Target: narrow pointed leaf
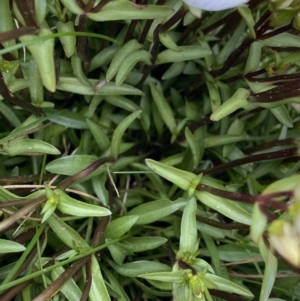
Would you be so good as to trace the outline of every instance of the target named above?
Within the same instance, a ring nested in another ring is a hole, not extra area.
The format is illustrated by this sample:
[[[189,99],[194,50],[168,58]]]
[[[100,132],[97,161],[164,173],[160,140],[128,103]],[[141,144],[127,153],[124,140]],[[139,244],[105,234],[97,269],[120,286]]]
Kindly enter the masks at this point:
[[[206,279],[212,282],[217,286],[219,290],[225,291],[231,293],[233,293],[250,298],[253,298],[254,296],[248,289],[237,284],[224,278],[217,276],[213,274],[206,273],[204,277]]]
[[[111,300],[108,293],[102,274],[100,268],[99,263],[94,255],[92,257],[92,282],[89,297],[91,301],[100,301],[98,300],[105,301],[109,301]]]
[[[16,242],[3,239],[0,239],[0,253],[4,254],[7,253],[12,253],[21,252],[25,250],[26,248],[22,245]]]
[[[142,112],[141,110],[133,113],[128,116],[118,125],[113,134],[111,144],[111,151],[112,155],[115,159],[118,157],[121,141],[122,137],[126,130],[133,121],[138,117],[139,117]]]
[[[138,219],[138,216],[130,215],[132,216],[126,216],[120,217],[109,223],[106,228],[104,233],[105,237],[112,239],[118,238],[122,236],[131,229],[131,227],[135,224]]]
[[[145,5],[141,5],[133,3],[129,1],[123,0],[119,1],[111,1],[102,8],[99,12],[95,13],[89,13],[87,14],[90,19],[96,21],[104,21],[121,20],[125,20],[130,19],[128,20],[143,19],[151,19],[162,18],[167,16],[173,13],[173,8],[165,6]]]
[[[120,265],[118,265],[109,259],[107,259],[108,262],[115,271],[121,275],[128,277],[137,277],[140,275],[153,272],[168,272],[172,269],[167,265],[159,262],[154,261],[150,261],[144,260],[127,263]]]
[[[184,190],[188,190],[192,181],[197,177],[192,173],[175,168],[150,159],[146,159],[145,161],[148,167],[150,168],[156,173],[162,177],[170,181],[179,187]]]
[[[158,201],[154,201],[143,204],[136,207],[127,213],[127,215],[134,215],[139,216],[138,220],[136,221],[136,225],[140,225],[149,224],[169,215],[181,208],[186,204],[186,201],[180,200],[172,202],[173,201],[165,200],[156,200]]]
[[[179,249],[179,253],[183,256],[188,254],[191,255],[195,254],[198,248],[198,239],[196,223],[196,215],[197,203],[195,198],[193,196],[187,203],[184,209],[181,222],[180,241]]]

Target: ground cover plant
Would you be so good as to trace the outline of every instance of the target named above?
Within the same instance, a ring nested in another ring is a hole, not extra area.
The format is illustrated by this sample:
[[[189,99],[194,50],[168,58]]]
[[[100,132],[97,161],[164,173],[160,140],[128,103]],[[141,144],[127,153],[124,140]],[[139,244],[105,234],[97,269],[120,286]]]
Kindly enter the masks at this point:
[[[262,301],[299,300],[300,246],[299,104],[300,100],[300,0],[252,0],[246,5],[219,11],[217,1],[209,2],[214,12],[191,6],[179,0],[139,0],[135,2],[123,0],[1,0],[0,5],[0,242],[0,300],[40,301],[45,300],[122,300],[216,300],[258,300]]]

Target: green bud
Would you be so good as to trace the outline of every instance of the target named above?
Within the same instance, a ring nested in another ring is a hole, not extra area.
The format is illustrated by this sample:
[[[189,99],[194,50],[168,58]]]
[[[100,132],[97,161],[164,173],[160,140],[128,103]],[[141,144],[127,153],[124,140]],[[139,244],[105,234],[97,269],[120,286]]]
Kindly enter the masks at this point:
[[[48,201],[49,199],[54,197],[54,193],[50,187],[50,186],[46,184],[45,187],[45,191]]]
[[[196,298],[201,299],[203,295],[203,293],[205,289],[204,285],[201,279],[201,276],[197,274],[198,275],[194,275],[190,278],[189,283],[190,288],[195,296]]]

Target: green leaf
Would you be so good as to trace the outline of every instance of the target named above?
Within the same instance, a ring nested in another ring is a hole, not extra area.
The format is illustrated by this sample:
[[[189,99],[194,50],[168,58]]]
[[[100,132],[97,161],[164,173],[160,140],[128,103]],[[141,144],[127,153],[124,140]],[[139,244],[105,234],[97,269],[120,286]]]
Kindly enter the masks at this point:
[[[250,8],[243,6],[242,7],[238,7],[238,11],[245,21],[248,27],[249,31],[250,34],[249,34],[252,39],[256,39],[256,33],[254,29],[255,22],[253,18],[252,12]]]
[[[32,54],[35,60],[38,67],[41,78],[44,86],[51,92],[55,92],[56,88],[56,78],[54,58],[54,38],[49,38],[46,40],[37,40],[36,42],[29,45],[27,47]],[[33,35],[22,36],[20,39],[23,42],[34,41],[37,37]],[[42,28],[39,33],[39,37],[43,37],[51,34],[51,30]]]
[[[272,291],[274,283],[276,279],[276,275],[277,271],[278,261],[277,259],[265,245],[262,239],[261,239],[259,244],[261,253],[265,253],[264,259],[265,261],[265,266],[264,275],[261,288],[260,294],[259,301],[267,301]]]
[[[74,14],[76,14],[80,15],[84,13],[83,11],[77,3],[77,1],[75,0],[61,0],[61,1],[64,6],[65,7]]]
[[[272,109],[272,107],[270,110],[278,120],[279,121],[284,125],[290,128],[294,127],[293,126],[293,122],[285,105],[282,105],[277,107]]]
[[[261,51],[262,45],[258,42],[253,42],[250,47],[248,56],[244,70],[244,74],[249,74],[247,73],[253,72],[257,70],[259,66],[261,58]]]
[[[144,260],[127,263],[120,265],[116,264],[112,261],[110,259],[106,258],[107,261],[116,272],[121,275],[128,277],[137,277],[144,274],[148,273],[157,272],[169,272],[171,268],[167,265],[159,262],[154,261],[150,261]]]
[[[209,263],[208,263],[204,260],[199,258],[195,258],[193,262],[194,263],[190,265],[196,270],[196,271],[201,272],[204,270],[206,270],[213,274],[215,274],[214,270],[213,269]]]
[[[71,61],[71,66],[74,74],[79,81],[84,85],[90,86],[90,83],[84,72],[81,59],[77,54],[76,52],[72,54]]]
[[[230,98],[226,101],[212,113],[211,118],[211,120],[216,121],[218,121],[236,111],[237,110],[242,108],[246,109],[251,105],[249,101],[248,100],[249,95],[250,97],[250,93],[247,89],[241,88],[239,88],[231,98]]]
[[[88,244],[86,242],[73,228],[68,225],[61,219],[55,214],[52,214],[47,220],[47,222],[52,230],[63,243],[70,248],[75,250],[78,251],[86,250],[90,248]]]
[[[111,215],[111,211],[101,206],[85,203],[77,200],[69,196],[63,191],[59,189],[55,189],[54,192],[58,197],[59,195],[59,201],[57,205],[57,209],[63,213],[67,214],[67,215],[83,217],[91,217],[93,216],[98,217]]]
[[[119,281],[117,280],[109,270],[104,267],[106,266],[102,266],[102,270],[106,276],[109,282],[115,291],[119,294],[120,298],[119,300],[124,301],[130,301],[130,300]]]
[[[95,177],[93,177],[91,181],[92,181],[93,188],[97,196],[102,203],[104,205],[107,207],[109,203],[109,195],[105,185],[106,184],[107,176],[108,176],[107,173],[103,173]]]
[[[296,35],[287,32],[283,32],[285,33],[278,34],[269,38],[261,40],[260,41],[261,44],[273,47],[300,47],[300,37]]]
[[[131,227],[135,224],[139,217],[137,216],[132,215],[130,216],[126,216],[120,217],[110,222],[107,226],[104,232],[104,236],[107,238],[114,239],[118,238],[122,236],[131,229]]]
[[[0,253],[4,254],[7,253],[12,253],[21,252],[25,250],[26,248],[22,245],[16,242],[3,239],[0,239]]]
[[[0,110],[1,112],[9,121],[15,128],[19,127],[21,122],[20,123],[20,119],[17,116],[12,109],[3,102],[0,102]],[[5,139],[1,139],[1,141],[3,140]],[[1,99],[1,95],[0,97]]]
[[[95,55],[91,60],[90,66],[90,70],[88,71],[92,71],[98,68],[108,64],[111,60],[113,62],[115,57],[116,57],[119,52],[120,48],[120,46],[116,45],[112,45],[110,46],[105,48]],[[113,76],[109,77],[107,75],[106,79],[108,83],[119,69],[119,65],[117,65],[116,69],[117,70],[113,69]],[[122,63],[121,61],[120,64]]]
[[[167,101],[162,93],[155,85],[151,83],[150,86],[152,96],[155,103],[157,107],[158,111],[161,116],[162,119],[168,128],[171,133],[174,134],[176,127],[176,122],[174,117],[174,113],[173,113],[170,105]]]
[[[102,8],[99,12],[95,13],[88,13],[87,15],[91,20],[98,21],[105,21],[122,20],[151,19],[162,18],[167,16],[173,13],[173,8],[165,6],[145,5],[141,5],[133,3],[129,1],[120,0],[118,1],[111,1]]]
[[[63,47],[66,57],[69,58],[72,56],[75,50],[76,46],[76,36],[74,35],[69,35],[67,36],[63,35],[65,36],[60,36],[59,39]],[[57,21],[56,26],[58,33],[73,32],[75,32],[74,24],[73,21],[64,22],[58,22]]]
[[[60,290],[63,295],[70,301],[77,301],[81,299],[82,293],[80,289],[77,285],[73,278],[69,278],[61,288]],[[65,270],[63,267],[59,267],[54,269],[51,271],[51,277],[54,282]]]
[[[240,22],[238,26],[236,26],[234,33],[231,35],[222,49],[218,54],[216,59],[218,65],[222,66],[228,58],[233,51],[241,44],[244,38],[244,34],[246,29],[246,25],[244,22]]]
[[[66,156],[52,161],[46,165],[46,170],[52,173],[61,174],[71,176],[81,171],[87,167],[98,159],[98,157],[91,155],[72,155],[70,156]]]
[[[92,282],[89,294],[89,297],[91,301],[100,301],[98,300],[105,301],[109,301],[111,300],[107,291],[107,290],[100,268],[99,263],[94,255],[92,255],[92,262],[91,266],[92,278]]]
[[[86,121],[95,140],[98,146],[101,151],[104,151],[108,149],[111,143],[109,139],[102,126],[93,121],[89,119],[86,120]]]
[[[136,278],[132,278],[133,282],[139,286],[145,293],[148,293],[155,296],[164,297],[162,296],[166,297],[171,298],[172,294],[171,292],[172,290],[172,284],[170,283],[156,281],[152,280],[148,280],[148,281],[154,288],[158,288],[158,290],[156,290],[151,287],[149,287],[149,285],[137,280]]]
[[[171,65],[163,75],[162,74],[162,79],[165,80],[169,79],[174,78],[179,75],[183,72],[186,65],[185,62],[178,62],[171,64]]]
[[[13,30],[15,28],[13,18],[13,16],[10,11],[10,4],[9,0],[3,0],[2,2],[1,0],[0,11],[0,32],[3,33],[7,31]],[[4,48],[15,44],[15,40],[8,40],[10,41],[5,41],[3,44]]]
[[[229,144],[231,144],[242,141],[247,140],[248,136],[244,135],[239,135],[225,134],[227,135],[222,135],[210,136],[204,139],[205,143],[205,148],[212,148],[217,146],[221,146]]]
[[[132,255],[132,253],[125,247],[119,243],[113,243],[108,246],[108,249],[111,255],[111,256],[116,263],[120,265],[123,264],[124,260],[125,259],[127,255]],[[112,241],[112,240],[108,238],[104,241],[107,243],[108,243]]]
[[[73,77],[60,77],[57,85],[57,89],[62,91],[74,93],[82,95],[140,95],[144,94],[138,89],[124,84],[116,86],[114,82],[105,83],[105,81],[94,80],[90,79],[89,80],[90,85],[85,85],[80,82],[77,78]]]
[[[113,136],[112,134],[111,149],[112,156],[113,156],[116,160],[119,154],[119,151],[122,137],[126,130],[133,121],[138,117],[139,117],[142,112],[141,110],[139,111],[134,112],[121,121],[114,131]]]
[[[26,132],[36,128],[51,116],[53,115],[50,115],[46,117],[40,117],[37,119],[31,122],[24,124],[20,124],[20,122],[10,134],[1,139],[0,140],[0,144],[4,144],[3,143],[13,139],[14,138],[20,135],[20,136],[25,135]],[[1,105],[4,103],[0,102],[0,109],[3,113]]]
[[[195,194],[198,200],[207,206],[219,212],[225,216],[230,218],[233,220],[241,223],[250,225],[251,223],[251,214],[242,208],[238,206],[231,201],[222,197],[210,194],[210,193],[203,191],[196,191]]]
[[[193,294],[192,290],[190,289],[188,285],[184,284],[173,284],[173,293],[176,299],[174,300],[182,300],[191,301],[195,301],[195,297],[196,298]]]
[[[299,183],[300,179],[300,175],[298,174],[292,176],[275,181],[271,184],[267,186],[264,190],[262,194],[268,194],[270,193],[283,191],[294,190],[295,188]]]
[[[125,59],[131,54],[137,51],[142,48],[143,45],[139,43],[136,39],[132,39],[123,45],[117,52],[114,56],[108,69],[106,75],[106,79],[108,83],[115,75],[116,75]]]
[[[186,201],[179,200],[174,202],[167,200],[156,200],[158,201],[154,201],[143,204],[136,207],[127,213],[127,215],[131,216],[132,215],[139,216],[139,217],[135,224],[138,225],[150,224],[172,214],[174,212],[183,207],[186,203]]]
[[[130,54],[129,56],[125,58],[120,67],[116,76],[116,85],[119,85],[123,83],[129,73],[138,62],[142,62],[147,65],[151,65],[151,55],[148,51],[144,50],[140,50]]]
[[[165,50],[162,52],[158,54],[155,64],[162,64],[175,62],[179,62],[198,59],[211,55],[213,53],[208,49],[197,46],[181,46],[179,47],[181,51],[176,51],[169,49]]]
[[[181,222],[180,241],[179,250],[176,258],[183,257],[195,255],[198,249],[198,234],[196,224],[196,217],[197,203],[195,198],[193,196],[187,203],[184,209]]]
[[[156,173],[162,177],[170,181],[180,188],[184,190],[188,190],[189,189],[191,184],[196,177],[197,176],[192,173],[169,166],[153,160],[151,159],[146,159],[145,161],[148,167],[150,168]]]
[[[207,81],[206,79],[206,84],[208,89],[210,102],[211,104],[211,108],[212,112],[215,112],[221,105],[221,97],[218,85],[217,84],[214,79],[211,79],[206,73]]]
[[[0,153],[2,153],[9,156],[24,155],[35,155],[40,154],[38,155],[47,154],[57,155],[61,153],[60,152],[57,148],[50,144],[40,140],[36,139],[23,138],[19,138],[3,143],[1,148]]]
[[[213,274],[206,273],[204,276],[204,278],[214,283],[217,287],[217,289],[227,292],[236,294],[250,298],[253,298],[254,296],[248,289],[237,284],[224,278],[217,276]]]
[[[113,105],[114,106],[119,107],[127,111],[134,112],[139,110],[141,108],[129,99],[123,96],[120,96],[116,95],[114,96],[107,96],[105,97],[105,101]]]
[[[167,242],[167,239],[163,237],[157,237],[159,236],[153,237],[149,236],[145,236],[143,237],[134,237],[126,238],[128,239],[122,241],[122,244],[132,252],[134,253],[137,252],[142,252],[147,250],[151,250],[157,248]]]
[[[35,12],[37,23],[40,24],[44,21],[48,12],[47,5],[47,0],[42,0],[40,1],[35,1]]]
[[[191,131],[187,128],[185,130],[185,136],[188,144],[191,150],[193,157],[193,169],[197,168],[198,166],[202,155],[203,147],[201,147],[201,142],[199,142]],[[202,144],[204,144],[203,142]]]
[[[6,202],[12,200],[14,200],[19,198],[21,199],[25,197],[21,197],[15,194],[14,194],[8,190],[4,188],[1,185],[0,188],[0,202]]]
[[[165,47],[174,51],[182,51],[182,49],[178,46],[176,44],[168,33],[164,32],[160,32],[159,35],[159,39],[160,41]]]
[[[53,214],[56,209],[56,203],[52,203],[52,200],[48,200],[43,207],[41,214],[43,214],[42,223],[43,223]]]
[[[55,114],[51,116],[49,116],[49,120],[55,123],[63,126],[67,128],[82,129],[88,129],[88,126],[84,117],[77,113],[69,111],[61,111],[57,114]]]
[[[38,67],[35,61],[31,59],[29,63],[28,69],[28,80],[30,84],[29,89],[32,103],[38,106],[39,106],[43,103],[44,99],[44,91],[42,83],[40,73],[39,75]]]
[[[258,203],[255,203],[253,208],[252,219],[250,230],[250,235],[252,240],[253,240],[257,245],[260,239],[261,239],[267,225],[268,221],[268,219],[266,215],[262,212],[261,213],[260,207]]]
[[[249,253],[244,247],[235,245],[236,244],[224,244],[226,245],[219,246],[217,247],[220,259],[221,260],[227,262],[234,262],[245,261],[251,259],[251,257],[261,257],[258,251]],[[200,252],[203,256],[211,256],[209,251],[206,249],[201,249]]]
[[[57,215],[53,214],[47,219],[47,222],[52,230],[63,243],[67,246],[72,249],[74,249],[77,251],[81,251],[86,250],[90,248],[88,244],[86,242],[80,235],[80,234],[67,224],[60,218]]]
[[[165,272],[153,273],[149,273],[142,275],[141,275],[138,277],[143,278],[149,280],[153,280],[165,282],[177,283],[179,284],[184,282],[185,280],[186,274],[190,272],[192,270],[180,270],[182,271]]]
[[[239,136],[243,133],[244,127],[244,123],[241,119],[237,118],[232,122],[227,132],[228,137],[229,136],[233,135],[235,136]],[[223,157],[226,157],[230,152],[233,148],[235,144],[233,144],[238,141],[234,141],[234,143],[227,144],[227,140],[224,144],[225,144],[223,148]],[[207,141],[206,142],[207,144]]]

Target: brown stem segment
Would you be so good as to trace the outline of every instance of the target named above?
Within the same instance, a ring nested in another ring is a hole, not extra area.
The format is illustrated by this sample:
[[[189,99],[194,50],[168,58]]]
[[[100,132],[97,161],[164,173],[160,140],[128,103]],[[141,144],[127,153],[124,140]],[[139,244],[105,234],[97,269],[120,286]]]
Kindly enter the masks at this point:
[[[233,192],[219,189],[204,184],[200,184],[196,187],[198,191],[205,191],[210,193],[214,195],[229,199],[235,201],[253,204],[257,202],[262,206],[266,207],[270,207],[279,210],[287,210],[287,204],[273,199],[281,197],[288,197],[288,198],[292,197],[293,193],[292,191],[281,191],[273,193],[254,196],[248,194],[237,192]]]
[[[234,64],[245,50],[256,40],[251,38],[246,38],[243,42],[228,58],[221,69],[211,71],[211,75],[214,77],[218,77],[222,75],[228,71]],[[268,10],[260,19],[255,25],[254,28],[256,32],[256,39],[260,39],[260,38],[269,28],[269,24],[268,20],[271,14]]]
[[[114,158],[110,157],[104,157],[106,158],[101,158],[89,165],[88,167],[74,175],[66,179],[60,183],[57,187],[58,188],[64,190],[73,184],[77,181],[87,176],[93,172],[97,169],[102,165],[109,162],[113,162],[115,161]]]
[[[151,20],[147,20],[143,29],[143,30],[139,39],[139,43],[142,44],[144,44],[145,41],[148,33],[150,29],[153,22],[153,20],[149,19]],[[158,0],[156,3],[156,5],[162,5],[164,4],[165,0]]]
[[[268,142],[245,149],[244,150],[245,153],[251,153],[267,149],[272,147],[279,146],[286,146],[290,145],[290,146],[299,144],[298,143],[298,139],[292,138],[286,138],[288,139],[277,140]]]
[[[203,172],[205,174],[213,174],[225,171],[232,168],[240,166],[245,164],[262,161],[266,161],[291,157],[298,156],[298,149],[297,147],[293,147],[288,149],[271,152],[260,154],[252,155],[226,163],[222,164],[219,165],[206,170],[201,170],[197,172],[199,173]]]
[[[92,281],[92,275],[91,260],[91,256],[88,261],[87,261],[85,265],[86,271],[86,279],[84,287],[80,301],[86,301],[88,300],[91,287]]]
[[[30,103],[25,101],[18,97],[12,94],[8,88],[5,82],[1,70],[0,73],[0,94],[4,97],[2,98],[8,99],[11,103],[24,109],[34,114],[34,115],[41,116],[43,115],[43,110],[40,108],[36,107]]]
[[[90,255],[88,256],[80,259],[70,265],[68,269],[63,272],[52,284],[48,286],[48,288],[35,298],[31,301],[43,301],[48,299],[49,298],[56,292],[71,278],[72,278],[75,273],[90,259]]]
[[[216,221],[209,218],[198,215],[197,214],[196,219],[197,221],[211,226],[216,228],[228,230],[247,229],[249,229],[249,225],[244,224],[236,222],[229,223]],[[177,211],[176,213],[175,211],[175,215],[182,217],[182,213],[181,211]]]

